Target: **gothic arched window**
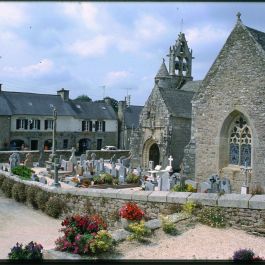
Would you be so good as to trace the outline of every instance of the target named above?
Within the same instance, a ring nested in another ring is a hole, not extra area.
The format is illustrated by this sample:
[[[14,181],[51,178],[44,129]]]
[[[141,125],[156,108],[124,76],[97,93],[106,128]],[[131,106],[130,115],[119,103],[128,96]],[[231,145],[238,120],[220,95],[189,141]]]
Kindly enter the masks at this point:
[[[251,166],[251,153],[252,137],[250,128],[245,118],[241,115],[234,121],[231,127],[230,136],[230,150],[229,155],[230,159],[229,160],[230,164],[238,165],[242,165]]]

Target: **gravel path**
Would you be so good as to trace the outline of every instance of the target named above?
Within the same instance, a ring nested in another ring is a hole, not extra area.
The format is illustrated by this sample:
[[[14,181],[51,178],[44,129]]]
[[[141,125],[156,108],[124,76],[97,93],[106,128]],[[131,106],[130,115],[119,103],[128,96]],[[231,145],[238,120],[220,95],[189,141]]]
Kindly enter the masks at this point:
[[[109,258],[130,259],[223,259],[228,259],[232,257],[234,251],[243,248],[252,248],[256,255],[265,257],[265,238],[247,234],[246,232],[229,228],[230,229],[218,229],[198,224],[193,227],[188,227],[185,223],[186,229],[180,236],[171,236],[167,235],[160,229],[155,231],[155,235],[150,238],[151,243],[147,244],[143,244],[125,241],[117,246],[117,254]],[[58,231],[61,227],[61,220],[51,218],[39,211],[34,210],[20,203],[15,202],[13,199],[9,199],[0,194],[0,259],[6,259],[11,247],[17,242],[26,244],[33,240],[42,244],[45,249],[51,249],[55,247],[54,242],[60,233]]]

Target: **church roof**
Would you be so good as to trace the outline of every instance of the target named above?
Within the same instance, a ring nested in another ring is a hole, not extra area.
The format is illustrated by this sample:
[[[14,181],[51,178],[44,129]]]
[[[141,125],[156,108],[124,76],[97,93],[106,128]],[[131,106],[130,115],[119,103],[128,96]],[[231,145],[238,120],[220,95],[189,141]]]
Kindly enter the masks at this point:
[[[188,91],[197,92],[202,82],[202,80],[197,80],[195,81],[189,81],[182,86],[181,89],[181,90]]]
[[[260,44],[264,51],[265,49],[265,33],[252,28],[246,26],[247,29],[258,43]]]
[[[168,77],[169,75],[169,73],[165,64],[164,58],[163,61],[158,72],[155,77],[156,78],[164,77]]]
[[[125,124],[127,128],[132,128],[134,129],[139,127],[139,122],[140,114],[143,108],[143,106],[135,106],[131,105],[125,109],[124,114]]]
[[[169,111],[173,116],[185,118],[191,118],[192,106],[191,101],[194,94],[194,92],[190,91],[175,90],[171,90],[160,88],[159,89],[162,97]]]

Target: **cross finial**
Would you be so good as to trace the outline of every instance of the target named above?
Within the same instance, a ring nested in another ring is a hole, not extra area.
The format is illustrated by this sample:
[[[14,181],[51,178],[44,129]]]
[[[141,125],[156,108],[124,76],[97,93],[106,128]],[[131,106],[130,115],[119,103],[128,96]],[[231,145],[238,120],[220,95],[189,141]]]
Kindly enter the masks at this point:
[[[240,21],[241,23],[241,13],[239,11],[236,16],[237,16],[239,22]]]
[[[163,57],[162,59],[163,63],[165,63],[165,59]]]
[[[169,159],[168,157],[169,162],[169,166],[173,167],[172,166],[173,157],[170,155]]]

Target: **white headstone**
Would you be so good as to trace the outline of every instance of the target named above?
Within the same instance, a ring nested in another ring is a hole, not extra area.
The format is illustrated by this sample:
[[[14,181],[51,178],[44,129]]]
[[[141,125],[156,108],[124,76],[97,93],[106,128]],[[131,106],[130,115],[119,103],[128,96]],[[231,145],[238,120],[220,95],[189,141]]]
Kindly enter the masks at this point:
[[[161,191],[169,191],[170,189],[170,176],[168,172],[165,173],[160,177],[159,182],[159,186]]]
[[[145,181],[144,185],[145,187],[145,191],[154,191],[154,184],[153,184],[149,181]]]

